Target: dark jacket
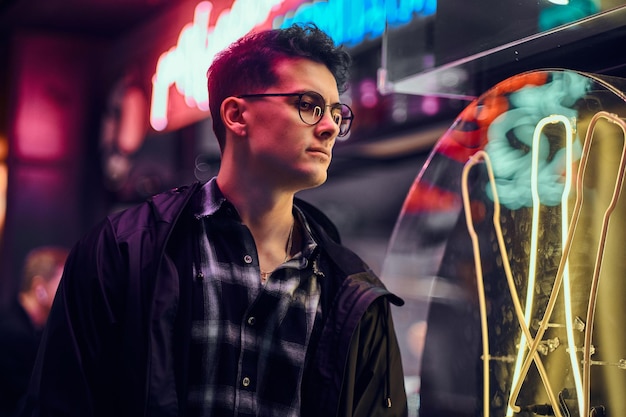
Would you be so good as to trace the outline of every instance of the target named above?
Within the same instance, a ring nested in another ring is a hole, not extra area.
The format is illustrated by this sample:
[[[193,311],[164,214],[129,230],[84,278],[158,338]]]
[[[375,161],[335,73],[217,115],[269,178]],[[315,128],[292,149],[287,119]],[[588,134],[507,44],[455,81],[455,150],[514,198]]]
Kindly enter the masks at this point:
[[[24,415],[103,416],[185,416],[189,362],[188,358],[191,320],[191,281],[178,278],[191,275],[194,239],[190,227],[193,197],[201,185],[195,184],[155,196],[146,203],[109,216],[75,245],[67,261],[65,271],[47,325],[31,383],[29,403]],[[332,278],[323,284],[321,301],[325,319],[319,338],[310,345],[303,387],[302,416],[403,416],[407,413],[401,361],[388,303],[402,304],[401,300],[387,291],[379,280],[357,256],[335,242],[326,231],[337,238],[336,231],[328,219],[310,205],[298,200],[297,205],[304,213],[333,271]]]
[[[28,314],[16,297],[7,308],[0,312],[0,417],[14,416],[18,409],[18,404],[28,387],[30,376],[32,371],[41,337],[42,329],[35,326]]]

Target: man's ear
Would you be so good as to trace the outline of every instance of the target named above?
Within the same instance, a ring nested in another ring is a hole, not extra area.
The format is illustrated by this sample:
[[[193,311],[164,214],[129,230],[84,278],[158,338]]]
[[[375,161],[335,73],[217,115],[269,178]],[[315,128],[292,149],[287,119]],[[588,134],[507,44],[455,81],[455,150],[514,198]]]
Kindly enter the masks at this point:
[[[34,277],[32,283],[31,287],[38,302],[41,305],[45,304],[48,300],[49,296],[43,277],[38,275]]]
[[[220,106],[220,115],[227,130],[229,130],[238,136],[246,136],[246,123],[244,115],[245,105],[245,100],[232,96],[225,99]]]

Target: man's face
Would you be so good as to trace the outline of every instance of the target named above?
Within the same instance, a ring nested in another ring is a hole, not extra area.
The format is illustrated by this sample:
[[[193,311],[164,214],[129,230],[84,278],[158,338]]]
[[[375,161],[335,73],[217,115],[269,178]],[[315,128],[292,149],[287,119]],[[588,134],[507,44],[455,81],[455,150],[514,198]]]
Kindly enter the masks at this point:
[[[63,265],[59,265],[56,270],[55,276],[44,284],[46,290],[47,296],[45,300],[42,304],[42,307],[49,311],[51,307],[62,277],[63,271],[64,270]]]
[[[252,170],[260,181],[268,181],[270,186],[292,191],[315,187],[325,182],[335,140],[339,132],[338,126],[332,119],[329,108],[325,109],[322,119],[316,125],[308,125],[301,120],[298,109],[298,96],[292,97],[266,97],[261,100],[246,100],[247,113],[246,117],[249,150],[252,156],[248,168]],[[340,102],[335,78],[325,65],[306,59],[286,59],[277,63],[276,70],[279,80],[276,85],[258,93],[300,93],[311,91],[319,93],[325,100],[327,105]]]

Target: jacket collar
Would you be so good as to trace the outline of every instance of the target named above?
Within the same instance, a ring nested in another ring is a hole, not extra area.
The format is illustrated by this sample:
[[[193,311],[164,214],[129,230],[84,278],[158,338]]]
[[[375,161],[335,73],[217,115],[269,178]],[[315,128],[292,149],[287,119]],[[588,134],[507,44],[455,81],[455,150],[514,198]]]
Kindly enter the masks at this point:
[[[203,185],[199,190],[199,202],[198,207],[194,208],[194,216],[197,218],[211,216],[218,212],[227,203],[227,201],[217,184],[216,177],[214,177]]]

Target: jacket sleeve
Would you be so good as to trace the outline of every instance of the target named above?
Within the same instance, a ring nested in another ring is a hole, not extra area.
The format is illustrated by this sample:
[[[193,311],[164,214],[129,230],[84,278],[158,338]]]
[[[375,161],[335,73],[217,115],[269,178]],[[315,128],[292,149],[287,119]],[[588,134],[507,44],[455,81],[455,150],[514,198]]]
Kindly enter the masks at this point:
[[[389,303],[382,297],[366,311],[352,337],[349,355],[344,376],[339,412],[340,417],[403,417],[408,415],[407,402],[400,352],[394,328]]]
[[[120,348],[115,346],[117,328],[114,311],[119,307],[111,304],[109,294],[116,290],[114,277],[121,277],[121,255],[112,229],[108,221],[104,221],[101,225],[74,246],[66,263],[63,276],[53,304],[42,340],[30,385],[26,406],[22,416],[75,416],[88,417],[94,415],[94,392],[110,392],[110,390],[101,391],[99,385],[110,383],[106,378],[96,379],[93,375],[107,375],[102,370],[110,366],[115,359],[115,352]],[[103,356],[108,349],[113,349]]]

